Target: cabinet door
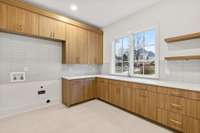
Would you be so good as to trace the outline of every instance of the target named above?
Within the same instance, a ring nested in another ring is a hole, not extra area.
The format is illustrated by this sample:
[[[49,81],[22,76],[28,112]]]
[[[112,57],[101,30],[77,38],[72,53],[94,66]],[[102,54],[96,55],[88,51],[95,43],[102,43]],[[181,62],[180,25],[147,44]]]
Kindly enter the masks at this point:
[[[7,5],[6,5],[2,3],[0,3],[0,19],[1,17],[0,22],[0,29],[6,29],[7,27]]]
[[[72,80],[74,81],[70,81],[70,90],[71,94],[70,92],[71,96],[71,104],[73,104],[81,102],[84,100],[84,84],[83,80]]]
[[[198,100],[193,100],[187,99],[186,102],[186,114],[189,116],[193,117],[197,119],[200,119],[200,101]]]
[[[98,34],[94,32],[89,31],[88,34],[88,64],[98,64]]]
[[[15,32],[21,33],[23,34],[34,35],[38,35],[38,15],[22,9],[10,6],[8,6],[8,30]]]
[[[54,20],[50,18],[43,16],[39,16],[39,36],[47,38],[49,38],[53,39],[54,24]]]
[[[143,116],[152,120],[156,120],[157,116],[156,110],[157,104],[157,94],[153,92],[150,92],[146,90],[140,89],[136,89],[136,113],[137,113]]]
[[[148,101],[147,99],[148,103],[148,108],[147,117],[152,120],[155,120],[156,122],[157,118],[157,110],[156,112],[157,104],[157,94],[153,92],[148,92]]]
[[[200,133],[200,120],[195,119],[190,117],[184,116],[184,128],[183,126],[184,130],[183,128],[184,132],[185,133]]]
[[[120,81],[111,81],[111,91],[110,89],[111,93],[110,91],[111,95],[111,103],[117,106],[123,107],[122,106],[122,102],[123,104],[122,99],[122,93],[123,87]]]
[[[84,100],[87,100],[92,99],[96,97],[96,92],[95,83],[95,79],[84,79],[84,88],[85,86],[84,91]]]
[[[132,110],[132,102],[135,102],[133,101],[132,101],[132,97],[134,97],[133,94],[135,94],[131,91],[133,91],[131,86],[130,83],[126,83],[123,88],[121,92],[122,94],[122,98],[123,104],[122,102],[122,107],[127,110],[130,111]]]
[[[65,23],[63,22],[58,21],[54,20],[54,25],[53,34],[53,38],[56,39],[61,40],[65,40]]]
[[[69,50],[69,54],[68,54],[69,56],[68,60],[70,61],[67,61],[71,64],[87,64],[88,62],[88,50],[87,41],[88,43],[87,31],[78,27],[70,25],[67,25],[66,28],[66,41],[68,42]]]
[[[104,79],[97,79],[97,96],[101,99],[107,101],[108,101],[109,93],[108,86],[109,88],[108,84],[108,80]]]
[[[147,111],[148,107],[148,92],[146,90],[142,89],[136,89],[136,113],[142,116],[147,117],[147,113],[148,109]]]
[[[103,64],[103,34],[98,34],[98,46],[97,50],[98,48],[98,53],[97,64]]]

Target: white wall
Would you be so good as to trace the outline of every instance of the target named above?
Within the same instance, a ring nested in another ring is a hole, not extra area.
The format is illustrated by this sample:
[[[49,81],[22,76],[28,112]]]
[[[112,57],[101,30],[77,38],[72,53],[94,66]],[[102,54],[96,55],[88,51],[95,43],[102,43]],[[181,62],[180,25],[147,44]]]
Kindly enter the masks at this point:
[[[8,84],[0,84],[0,118],[2,118],[24,112],[30,111],[41,108],[56,104],[61,104],[61,80],[51,80],[49,81],[39,81],[22,83]],[[46,94],[42,95],[38,95],[38,90],[46,90]],[[45,100],[51,100],[51,102],[47,104]],[[41,85],[42,86],[44,87],[41,89]]]
[[[61,61],[62,51],[62,46],[61,42],[50,41],[46,40],[28,37],[11,34],[4,33],[0,33],[0,118],[7,116],[13,115],[17,113],[28,111],[39,108],[45,107],[50,105],[55,104],[61,103],[61,85],[62,65]],[[23,72],[25,67],[29,69],[26,72],[26,81],[19,83],[10,83],[10,72]],[[38,91],[42,85],[46,91],[46,94],[42,95],[38,95]],[[51,104],[46,104],[47,99],[51,100]]]
[[[160,31],[159,37],[160,43],[159,41],[160,49],[160,80],[169,80],[185,82],[189,82],[200,83],[200,61],[181,61],[169,62],[164,60],[165,56],[175,55],[179,55],[200,54],[200,38],[192,41],[188,41],[171,44],[167,44],[164,40],[165,38],[174,36],[184,34],[195,32],[200,32],[200,7],[199,9],[200,1],[198,0],[163,0],[157,4],[153,6],[138,12],[127,17],[118,22],[108,26],[104,28],[104,61],[103,72],[109,72],[108,67],[109,69],[111,65],[112,49],[111,51],[112,45],[112,40],[118,36],[125,35],[131,32],[137,31],[143,29],[153,26],[159,26],[159,33]]]

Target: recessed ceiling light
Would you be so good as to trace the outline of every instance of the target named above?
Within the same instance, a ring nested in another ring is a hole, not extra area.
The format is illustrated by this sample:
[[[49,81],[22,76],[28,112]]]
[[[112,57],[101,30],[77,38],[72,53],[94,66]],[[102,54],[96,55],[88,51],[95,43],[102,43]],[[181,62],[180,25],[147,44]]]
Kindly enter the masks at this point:
[[[78,9],[77,5],[73,4],[72,5],[71,3],[70,8],[72,11],[76,11]]]

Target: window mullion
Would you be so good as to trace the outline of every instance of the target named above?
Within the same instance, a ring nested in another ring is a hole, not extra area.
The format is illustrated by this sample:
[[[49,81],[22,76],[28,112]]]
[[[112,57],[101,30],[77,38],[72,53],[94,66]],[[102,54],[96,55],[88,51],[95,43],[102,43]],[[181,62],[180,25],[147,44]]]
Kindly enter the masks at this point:
[[[129,56],[129,71],[131,76],[134,75],[134,35],[130,35],[129,38],[129,44],[130,48],[129,53],[130,51]]]

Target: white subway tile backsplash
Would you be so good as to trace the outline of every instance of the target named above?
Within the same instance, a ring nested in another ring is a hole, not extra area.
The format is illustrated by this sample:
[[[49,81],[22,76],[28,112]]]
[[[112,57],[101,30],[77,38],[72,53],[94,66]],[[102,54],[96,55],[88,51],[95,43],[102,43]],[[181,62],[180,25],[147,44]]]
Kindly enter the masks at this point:
[[[58,42],[28,37],[4,33],[0,33],[0,83],[8,83],[9,81],[9,76],[10,72],[19,72],[24,71],[24,67],[28,67],[29,69],[26,73],[26,80],[27,82],[31,81],[52,80],[60,79],[62,74],[62,62],[61,64],[62,58],[62,43]]]
[[[101,65],[85,65],[75,64],[71,65],[70,64],[66,65],[63,65],[63,76],[74,76],[89,75],[93,75],[100,74],[101,72]]]

